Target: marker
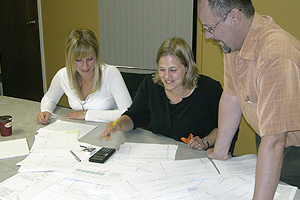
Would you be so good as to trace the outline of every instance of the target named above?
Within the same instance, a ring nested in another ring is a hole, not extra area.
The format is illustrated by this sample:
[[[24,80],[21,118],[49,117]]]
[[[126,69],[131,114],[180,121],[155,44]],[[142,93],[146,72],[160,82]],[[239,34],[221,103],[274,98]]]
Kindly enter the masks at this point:
[[[70,151],[71,153],[75,158],[78,162],[81,162],[81,160],[71,149]]]
[[[112,124],[113,130],[119,118],[117,118]],[[106,140],[110,139],[109,138],[109,135],[105,137]]]
[[[191,132],[188,138],[182,137],[181,140],[187,144],[188,144],[191,139],[193,138],[193,134]]]

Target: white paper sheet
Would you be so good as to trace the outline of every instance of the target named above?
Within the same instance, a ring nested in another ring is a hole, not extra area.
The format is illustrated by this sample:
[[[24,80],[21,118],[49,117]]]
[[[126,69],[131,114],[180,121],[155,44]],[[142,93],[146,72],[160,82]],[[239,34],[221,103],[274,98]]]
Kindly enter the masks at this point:
[[[140,162],[142,161],[147,162],[168,161],[174,161],[175,159],[176,152],[178,147],[177,145],[169,145],[157,144],[135,143],[124,143],[124,144],[120,146],[119,150],[116,155],[115,154],[114,160],[120,162]]]
[[[226,195],[220,195],[219,199],[251,199],[253,194],[255,181],[255,175],[257,159],[257,156],[253,154],[249,154],[244,156],[234,157],[226,161],[214,160],[213,161],[222,175],[222,184],[216,185],[210,189],[212,194],[215,191],[220,191],[219,187],[223,188],[227,188]],[[294,198],[297,188],[292,186],[286,186],[279,184],[276,191],[274,199],[279,200],[291,200]],[[209,194],[209,191],[206,191],[205,194]],[[203,188],[199,190],[203,192]],[[227,185],[223,184],[227,183]],[[231,191],[228,190],[231,189]],[[248,191],[248,193],[245,192]]]
[[[204,181],[200,182],[194,187],[189,189],[192,195],[191,196],[192,199],[199,197],[201,197],[201,199],[208,200],[212,199],[223,200],[251,200],[253,196],[254,186],[254,179],[255,178],[242,176],[228,177],[223,176],[218,178],[212,179],[205,179]]]
[[[74,166],[77,161],[73,155],[71,154],[70,150],[80,150],[79,144],[77,138],[78,134],[74,133],[68,133],[64,131],[57,132],[48,130],[40,130],[38,134],[35,138],[33,146],[31,150],[31,154],[21,162],[17,163],[17,165],[21,165],[18,172],[31,171],[47,171],[51,170],[58,171],[66,171],[70,169]]]
[[[150,163],[153,175],[158,179],[156,180],[170,180],[175,179],[179,177],[183,177],[191,181],[195,181],[204,179],[205,178],[212,178],[219,177],[220,175],[211,161],[207,158],[201,158],[199,159],[195,159],[183,160],[152,163]]]
[[[77,162],[73,155],[68,151],[51,151],[47,152],[35,152],[31,153],[27,158],[20,162],[16,164],[21,166],[18,171],[19,172],[32,171],[56,171],[65,172],[71,169]]]
[[[20,156],[27,155],[29,154],[29,150],[27,140],[26,138],[21,138],[23,139],[12,140],[8,141],[0,142],[0,159],[1,159]]]
[[[41,129],[39,130],[43,130],[61,131],[79,131],[80,135],[79,134],[79,139],[81,138],[88,133],[97,127],[98,126],[92,125],[82,124],[78,123],[68,122],[60,120],[56,120],[56,121],[48,125]]]
[[[39,199],[48,200],[58,199],[69,200],[76,200],[74,199],[83,200],[93,200],[97,199],[110,200],[126,199],[126,198],[119,188],[115,186],[104,185],[96,184],[68,178],[65,178],[45,190],[30,200],[41,200]]]
[[[51,151],[55,150],[55,151],[59,150],[63,150],[67,151],[72,150],[80,150],[79,148],[79,144],[77,139],[79,134],[75,133],[69,133],[66,131],[58,131],[44,130],[40,130],[38,134],[38,135],[35,136],[35,140],[31,149],[31,152]]]
[[[238,175],[247,175],[253,177],[255,177],[256,164],[257,160],[257,156],[254,154],[249,154],[247,155],[235,157],[232,158],[224,161],[218,160],[213,160],[213,161],[221,174],[224,176],[230,177]]]
[[[196,181],[202,181],[206,178],[212,178],[220,176],[213,164],[208,158],[203,158],[201,159],[182,160],[176,161],[172,161],[158,162],[146,163],[151,168],[147,167],[146,170],[140,170],[140,167],[129,178],[118,183],[118,185],[130,198],[143,199],[178,199],[190,197],[191,193],[187,190],[192,187],[193,187],[197,184]],[[145,167],[140,162],[139,165]]]
[[[71,169],[66,173],[66,177],[70,178],[98,184],[111,185],[115,185],[116,183],[126,179],[128,177],[138,168],[134,167],[133,167],[121,165],[117,163],[111,162],[110,162],[102,164],[98,163],[78,163]]]
[[[3,200],[27,200],[38,194],[59,180],[63,178],[62,174],[60,173],[48,172],[25,172],[23,173],[19,173],[12,177],[0,183],[0,199]]]
[[[172,179],[171,181],[158,181],[151,173],[137,172],[125,180],[117,183],[117,184],[130,199],[158,199],[178,199],[192,195],[185,189],[194,186],[194,184],[186,179],[185,178],[176,180]],[[172,197],[173,194],[176,194],[176,198]]]
[[[192,187],[188,189],[191,194],[190,199],[198,199],[199,196],[201,199],[206,200],[214,199],[221,200],[252,200],[254,190],[255,178],[245,175],[240,175],[238,176],[228,177],[222,176],[216,179],[207,179],[203,181],[198,183],[195,187]],[[274,200],[293,200],[296,192],[298,188],[291,186],[284,186],[279,184],[276,191],[275,195]]]

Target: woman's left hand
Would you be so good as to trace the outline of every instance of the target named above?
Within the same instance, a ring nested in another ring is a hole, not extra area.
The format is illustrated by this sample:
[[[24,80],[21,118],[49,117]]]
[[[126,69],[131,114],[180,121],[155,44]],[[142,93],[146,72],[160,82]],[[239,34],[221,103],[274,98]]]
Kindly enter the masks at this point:
[[[189,147],[194,148],[198,150],[206,150],[208,148],[208,144],[204,141],[198,136],[194,136],[196,137],[191,137],[193,138],[189,141],[188,146],[191,146]]]
[[[66,116],[67,118],[72,119],[85,119],[85,111],[81,110],[82,111],[76,111],[71,113],[67,113]]]

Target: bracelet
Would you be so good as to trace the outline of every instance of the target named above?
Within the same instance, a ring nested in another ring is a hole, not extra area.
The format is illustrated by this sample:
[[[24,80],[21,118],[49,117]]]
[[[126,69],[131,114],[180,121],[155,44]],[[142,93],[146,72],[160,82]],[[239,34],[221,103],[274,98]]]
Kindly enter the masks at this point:
[[[208,146],[205,150],[207,150],[210,146],[208,141],[207,138],[202,138],[202,140],[206,142]]]

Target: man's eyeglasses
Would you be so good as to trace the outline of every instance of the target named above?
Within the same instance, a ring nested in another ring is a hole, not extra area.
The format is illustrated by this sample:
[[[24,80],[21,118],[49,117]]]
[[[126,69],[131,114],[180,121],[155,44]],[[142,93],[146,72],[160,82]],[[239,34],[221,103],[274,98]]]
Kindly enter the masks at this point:
[[[215,25],[211,27],[206,27],[208,26],[202,25],[202,27],[203,29],[211,34],[213,34],[212,31],[220,22],[226,18],[228,14],[232,11],[232,9],[224,15]],[[240,11],[242,10],[240,9],[239,9]]]

